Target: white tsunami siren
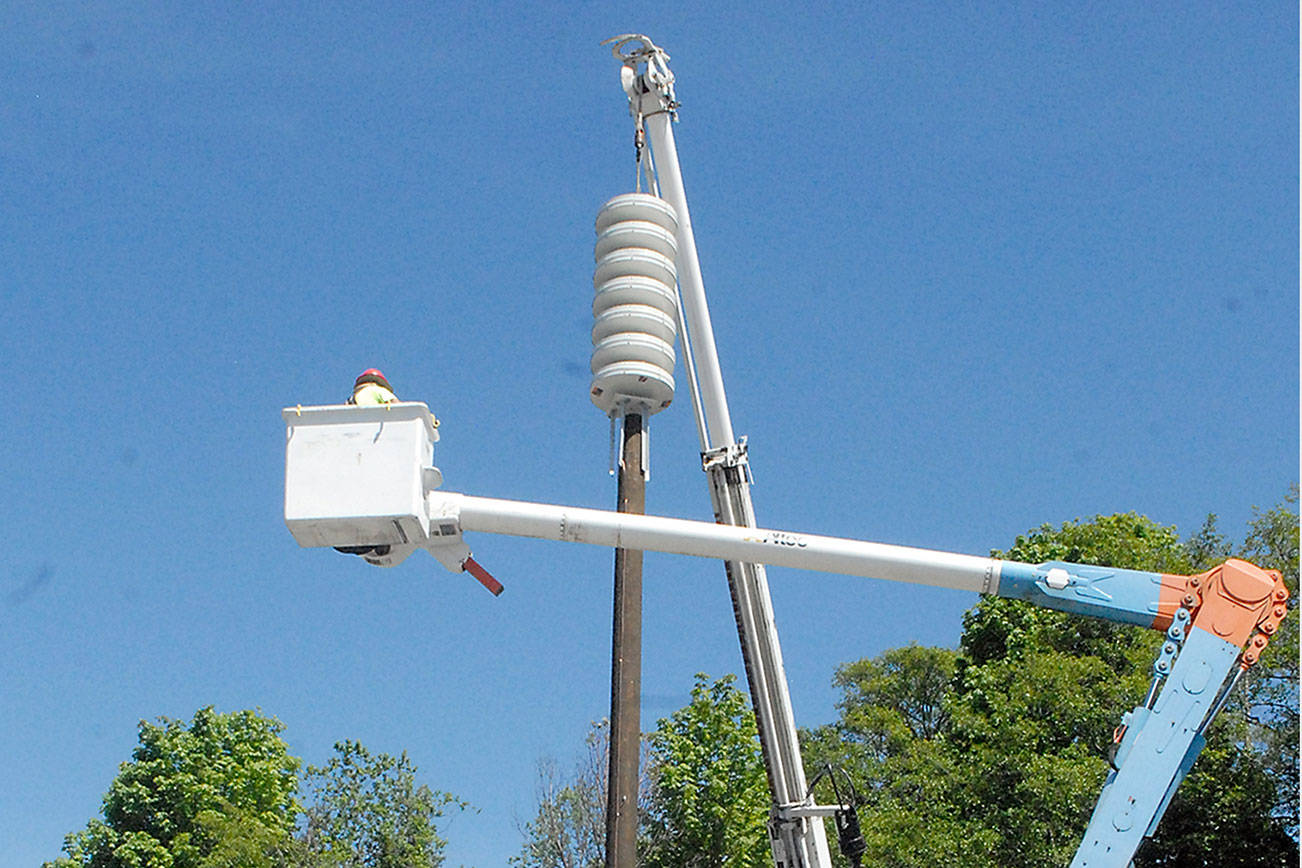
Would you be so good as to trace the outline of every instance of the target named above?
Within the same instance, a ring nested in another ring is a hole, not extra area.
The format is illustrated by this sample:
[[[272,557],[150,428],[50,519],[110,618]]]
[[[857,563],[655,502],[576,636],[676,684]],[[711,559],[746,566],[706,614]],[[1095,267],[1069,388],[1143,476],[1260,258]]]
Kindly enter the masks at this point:
[[[591,401],[608,416],[631,411],[651,415],[669,406],[673,399],[677,305],[674,289],[677,221],[673,208],[662,199],[642,192],[616,196],[601,207],[596,222],[594,289],[591,369],[593,376],[590,392]]]

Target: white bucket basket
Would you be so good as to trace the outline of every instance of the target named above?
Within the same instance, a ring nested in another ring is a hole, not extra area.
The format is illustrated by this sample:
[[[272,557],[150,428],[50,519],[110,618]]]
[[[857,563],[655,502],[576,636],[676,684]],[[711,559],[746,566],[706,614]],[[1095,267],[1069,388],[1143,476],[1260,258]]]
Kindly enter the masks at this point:
[[[441,476],[432,463],[433,444],[439,437],[426,403],[402,402],[377,406],[334,405],[287,408],[281,412],[286,424],[285,521],[296,541],[303,547],[424,544],[430,537],[430,523],[425,503],[425,493],[441,483]]]

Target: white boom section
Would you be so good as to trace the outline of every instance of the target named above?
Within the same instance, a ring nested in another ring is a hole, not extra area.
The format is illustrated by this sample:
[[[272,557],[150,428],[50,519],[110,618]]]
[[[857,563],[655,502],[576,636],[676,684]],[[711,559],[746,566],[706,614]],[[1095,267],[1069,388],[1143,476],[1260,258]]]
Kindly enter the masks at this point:
[[[691,346],[701,404],[705,414],[706,429],[702,451],[734,444],[734,435],[726,398],[691,220],[671,125],[671,114],[664,110],[648,115],[645,122],[656,164],[656,174],[662,197],[674,207],[678,219],[676,263],[685,324]]]
[[[631,34],[616,38],[616,54],[625,61],[621,74],[632,112],[646,130],[655,163],[655,174],[660,193],[674,208],[678,219],[677,269],[689,367],[694,403],[706,418],[697,420],[703,458],[716,519],[722,524],[754,529],[756,523],[744,446],[735,442],[672,125],[677,105],[667,55],[644,36]],[[773,803],[769,834],[775,868],[830,868],[831,864],[823,821],[797,812],[815,806],[807,787],[779,640],[762,558],[738,552],[724,556],[748,683]]]
[[[848,539],[671,518],[473,496],[436,490],[427,494],[431,526],[453,523],[459,531],[481,532],[756,563],[935,586],[981,593],[997,589],[1001,562],[997,559]]]
[[[662,194],[677,211],[679,225],[678,270],[685,325],[692,350],[699,404],[705,415],[701,443],[716,518],[723,524],[753,529],[756,524],[744,447],[739,447],[734,436],[672,126],[675,104],[666,54],[652,49],[638,102],[656,163],[656,176]],[[736,554],[724,555],[744,662],[773,801],[773,815],[769,830],[775,868],[830,868],[831,861],[822,820],[795,814],[795,809],[812,807],[815,801],[808,792],[779,639],[763,564],[766,558],[737,549]]]

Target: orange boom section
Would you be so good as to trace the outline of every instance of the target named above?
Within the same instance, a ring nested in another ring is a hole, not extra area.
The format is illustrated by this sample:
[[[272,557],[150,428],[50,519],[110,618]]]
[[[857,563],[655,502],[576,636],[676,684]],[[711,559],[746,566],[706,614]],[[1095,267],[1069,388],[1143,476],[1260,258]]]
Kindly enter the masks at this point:
[[[1279,571],[1262,569],[1244,560],[1231,559],[1209,571],[1191,576],[1163,575],[1158,613],[1153,622],[1154,629],[1165,630],[1170,624],[1177,609],[1183,606],[1193,612],[1193,625],[1244,649],[1242,664],[1245,668],[1254,664],[1287,613],[1289,594]]]

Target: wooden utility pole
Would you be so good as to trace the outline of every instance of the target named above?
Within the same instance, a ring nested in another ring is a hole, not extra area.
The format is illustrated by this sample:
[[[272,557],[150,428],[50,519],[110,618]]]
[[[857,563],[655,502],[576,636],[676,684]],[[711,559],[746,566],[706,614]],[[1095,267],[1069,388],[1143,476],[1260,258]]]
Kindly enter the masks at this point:
[[[639,789],[642,577],[643,551],[615,549],[611,698],[605,863],[606,868],[635,868]],[[626,414],[624,420],[618,480],[618,512],[645,514],[646,473],[643,463],[644,436],[643,417],[638,414]]]

